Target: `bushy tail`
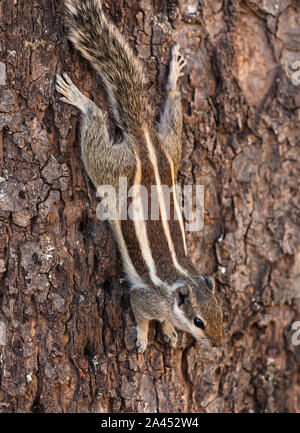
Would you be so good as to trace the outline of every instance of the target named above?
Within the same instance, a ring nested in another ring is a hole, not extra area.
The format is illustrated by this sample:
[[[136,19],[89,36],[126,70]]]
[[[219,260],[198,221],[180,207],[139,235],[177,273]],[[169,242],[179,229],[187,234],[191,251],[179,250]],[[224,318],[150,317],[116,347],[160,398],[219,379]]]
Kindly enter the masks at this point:
[[[139,128],[148,123],[151,117],[151,110],[143,84],[144,82],[141,66],[135,57],[131,49],[127,44],[119,32],[112,23],[108,22],[103,13],[100,0],[66,0],[67,21],[69,29],[69,38],[85,58],[89,60],[101,77],[108,93],[109,102],[117,126],[124,131],[130,132],[135,128]]]

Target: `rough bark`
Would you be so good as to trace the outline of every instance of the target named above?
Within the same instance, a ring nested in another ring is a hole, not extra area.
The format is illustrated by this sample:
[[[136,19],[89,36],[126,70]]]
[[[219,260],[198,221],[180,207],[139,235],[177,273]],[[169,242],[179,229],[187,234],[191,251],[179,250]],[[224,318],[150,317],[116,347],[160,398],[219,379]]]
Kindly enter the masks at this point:
[[[0,412],[194,412],[228,412],[299,411],[299,347],[291,343],[291,323],[300,318],[299,297],[299,203],[297,199],[299,158],[300,86],[293,85],[291,64],[300,60],[300,9],[297,0],[204,0],[120,0],[104,1],[105,8],[143,61],[149,77],[149,89],[158,110],[162,102],[171,42],[179,41],[188,63],[182,83],[184,115],[183,154],[179,182],[205,185],[205,224],[202,232],[189,234],[189,252],[201,273],[216,273],[219,282],[217,294],[224,312],[224,346],[213,349],[194,342],[189,336],[181,335],[178,349],[172,350],[164,344],[156,324],[151,325],[149,347],[144,355],[137,355],[135,348],[135,325],[115,243],[107,224],[97,220],[95,213],[97,202],[94,188],[85,174],[78,147],[78,112],[60,102],[54,88],[55,72],[67,71],[80,89],[101,105],[105,99],[99,78],[66,40],[63,24],[63,0],[1,0],[0,5],[0,245]]]

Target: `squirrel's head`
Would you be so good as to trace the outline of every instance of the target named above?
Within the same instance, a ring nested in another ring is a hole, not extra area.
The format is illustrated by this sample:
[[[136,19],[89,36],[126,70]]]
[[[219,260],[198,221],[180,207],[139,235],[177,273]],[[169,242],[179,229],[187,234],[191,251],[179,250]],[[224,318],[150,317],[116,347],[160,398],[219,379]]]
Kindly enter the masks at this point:
[[[173,325],[177,328],[192,334],[197,341],[208,341],[214,346],[220,346],[222,343],[222,327],[223,321],[222,312],[214,294],[215,290],[215,280],[211,277],[200,277],[197,277],[197,283],[189,281],[179,281],[175,286],[173,308]]]

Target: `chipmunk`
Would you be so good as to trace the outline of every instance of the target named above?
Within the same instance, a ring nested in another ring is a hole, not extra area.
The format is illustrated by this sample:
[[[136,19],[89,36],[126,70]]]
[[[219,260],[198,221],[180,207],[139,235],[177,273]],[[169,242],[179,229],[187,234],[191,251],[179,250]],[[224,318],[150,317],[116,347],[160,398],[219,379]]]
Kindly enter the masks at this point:
[[[150,320],[159,320],[164,338],[172,347],[176,347],[178,335],[175,329],[188,332],[197,340],[205,340],[216,346],[222,344],[222,312],[215,296],[215,282],[213,278],[199,275],[187,255],[184,227],[182,219],[167,218],[162,185],[175,186],[181,155],[182,116],[181,97],[178,87],[178,80],[182,75],[186,62],[180,53],[178,44],[173,45],[167,84],[167,97],[158,124],[146,90],[141,65],[122,35],[105,17],[100,0],[65,0],[69,38],[82,55],[89,61],[100,75],[107,93],[113,123],[121,133],[121,137],[111,138],[107,123],[107,115],[94,103],[82,94],[65,73],[57,75],[56,90],[63,95],[61,100],[78,108],[81,112],[81,150],[85,168],[95,187],[111,184],[117,191],[120,177],[125,177],[130,185],[144,185],[151,196],[151,185],[157,186],[160,218],[156,220],[138,218],[123,220],[119,218],[109,221],[120,251],[127,278],[130,284],[130,299],[137,326],[137,338],[136,343],[138,352],[144,352],[148,343],[148,325]],[[171,215],[180,208],[174,192],[170,199]],[[138,192],[135,200],[141,199]]]

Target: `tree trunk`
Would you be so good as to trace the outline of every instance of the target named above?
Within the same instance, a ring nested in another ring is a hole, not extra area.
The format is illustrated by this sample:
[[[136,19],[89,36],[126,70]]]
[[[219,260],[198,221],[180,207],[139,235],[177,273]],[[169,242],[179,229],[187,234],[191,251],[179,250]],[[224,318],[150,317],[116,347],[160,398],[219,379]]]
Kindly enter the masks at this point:
[[[107,223],[99,221],[95,214],[97,204],[96,193],[84,170],[77,136],[79,116],[77,110],[60,102],[54,87],[56,72],[66,71],[82,91],[101,105],[105,100],[100,78],[66,40],[63,22],[63,0],[1,0],[0,5],[0,202],[0,412],[288,412],[299,411],[299,376],[300,346],[292,343],[292,323],[300,319],[299,294],[299,208],[297,204],[300,110],[300,80],[295,69],[300,63],[300,8],[297,0],[205,0],[121,0],[103,1],[106,10],[144,63],[149,79],[149,91],[158,110],[162,103],[172,41],[178,41],[187,60],[182,86],[184,117],[183,152],[179,182],[205,185],[205,214],[203,230],[188,234],[189,254],[202,274],[217,273],[217,295],[224,313],[224,343],[221,349],[208,347],[181,333],[177,350],[167,347],[155,322],[150,327],[148,350],[142,355],[137,355],[135,347],[135,324],[115,242]]]

